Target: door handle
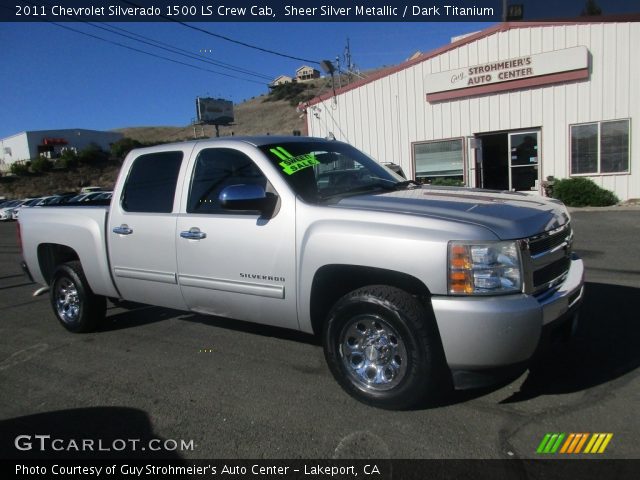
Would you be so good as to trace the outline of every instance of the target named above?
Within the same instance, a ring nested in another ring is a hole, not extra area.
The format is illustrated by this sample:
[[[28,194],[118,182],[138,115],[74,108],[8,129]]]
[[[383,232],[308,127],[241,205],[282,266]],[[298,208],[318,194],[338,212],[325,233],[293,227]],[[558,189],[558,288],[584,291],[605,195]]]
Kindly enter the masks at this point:
[[[206,238],[206,233],[202,232],[196,227],[193,227],[189,230],[180,232],[180,237],[187,239],[194,240],[198,240]]]
[[[117,234],[124,235],[129,235],[133,233],[133,229],[131,229],[128,225],[124,224],[121,225],[113,228],[112,231]]]

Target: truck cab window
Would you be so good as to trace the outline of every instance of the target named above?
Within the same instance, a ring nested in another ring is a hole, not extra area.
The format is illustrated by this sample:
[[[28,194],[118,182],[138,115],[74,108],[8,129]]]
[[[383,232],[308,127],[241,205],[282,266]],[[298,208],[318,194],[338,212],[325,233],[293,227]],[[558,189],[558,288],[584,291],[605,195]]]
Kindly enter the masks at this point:
[[[135,159],[124,187],[121,202],[122,207],[126,212],[170,213],[172,210],[177,180],[183,157],[181,150],[173,152],[161,152],[142,155]]]
[[[187,213],[193,213],[218,214],[231,213],[221,208],[218,199],[220,193],[226,186],[242,184],[255,184],[267,189],[267,180],[262,172],[248,156],[237,150],[221,148],[203,149],[197,156],[187,206]]]

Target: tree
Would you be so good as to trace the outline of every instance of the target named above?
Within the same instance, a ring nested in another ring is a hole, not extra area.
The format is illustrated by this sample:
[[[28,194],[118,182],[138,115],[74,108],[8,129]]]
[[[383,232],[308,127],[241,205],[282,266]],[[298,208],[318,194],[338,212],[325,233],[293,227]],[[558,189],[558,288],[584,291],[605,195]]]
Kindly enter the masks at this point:
[[[137,140],[126,137],[114,142],[111,146],[111,156],[117,158],[124,159],[129,152],[133,149],[138,148],[143,146],[143,144]]]
[[[67,169],[71,169],[75,168],[78,164],[79,160],[78,159],[78,155],[75,149],[67,148],[61,154],[59,158],[56,163],[62,168]]]
[[[96,143],[91,143],[79,152],[78,158],[81,163],[94,163],[103,162],[108,159],[108,154],[101,149]]]
[[[11,173],[15,175],[20,176],[28,175],[30,162],[16,162],[11,164],[10,169]]]
[[[584,8],[582,11],[581,15],[584,16],[594,16],[601,15],[602,13],[602,9],[600,8],[595,0],[587,0]]]
[[[42,173],[50,171],[52,169],[53,165],[52,161],[45,157],[41,156],[34,158],[31,162],[31,170],[35,173]]]

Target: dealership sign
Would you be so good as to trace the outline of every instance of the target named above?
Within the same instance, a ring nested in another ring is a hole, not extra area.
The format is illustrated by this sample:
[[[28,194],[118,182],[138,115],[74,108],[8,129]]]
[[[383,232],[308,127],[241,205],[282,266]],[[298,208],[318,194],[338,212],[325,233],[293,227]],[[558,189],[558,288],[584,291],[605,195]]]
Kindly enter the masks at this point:
[[[557,76],[551,81],[572,80],[585,77],[588,73],[588,51],[584,45],[571,48],[501,60],[426,75],[425,82],[428,101],[436,101],[498,91],[550,83],[546,81],[534,81],[539,77]],[[581,75],[568,75],[556,76],[568,72],[579,72]]]

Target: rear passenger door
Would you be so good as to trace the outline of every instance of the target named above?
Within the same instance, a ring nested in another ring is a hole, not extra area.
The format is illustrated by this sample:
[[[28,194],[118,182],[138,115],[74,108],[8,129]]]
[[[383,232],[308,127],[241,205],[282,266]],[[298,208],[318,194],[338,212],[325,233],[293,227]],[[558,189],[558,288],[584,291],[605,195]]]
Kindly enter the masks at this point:
[[[250,156],[260,153],[253,147],[244,148],[201,147],[195,151],[191,177],[186,183],[182,209],[177,221],[177,251],[179,278],[184,298],[189,308],[198,312],[298,329],[295,290],[295,201],[291,191],[276,191],[271,182]],[[219,205],[218,196],[225,186],[254,183],[279,196],[279,204],[274,215],[266,219],[258,212],[225,210]],[[188,232],[198,232],[199,238],[182,238],[194,236]]]
[[[110,210],[107,240],[113,279],[123,299],[180,309],[186,308],[177,280],[176,247],[176,224],[179,201],[176,194],[177,186],[183,183],[178,181],[183,177],[187,162],[193,146],[188,144],[168,151],[149,151],[141,154],[123,166],[123,172],[127,172],[127,178],[119,181]]]

